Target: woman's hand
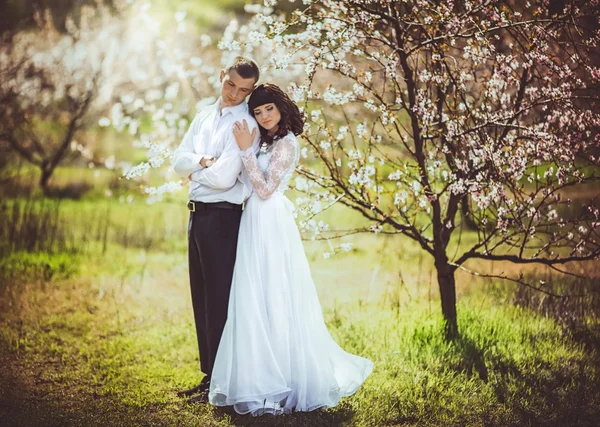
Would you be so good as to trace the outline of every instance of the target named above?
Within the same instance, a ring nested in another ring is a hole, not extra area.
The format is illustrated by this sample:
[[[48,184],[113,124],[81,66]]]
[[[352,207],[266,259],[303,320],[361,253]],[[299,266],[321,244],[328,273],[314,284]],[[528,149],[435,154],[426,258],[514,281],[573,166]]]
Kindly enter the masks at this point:
[[[235,122],[233,126],[233,134],[236,140],[237,144],[241,150],[245,150],[251,147],[255,137],[257,129],[254,128],[251,134],[247,123],[245,119],[241,122]]]

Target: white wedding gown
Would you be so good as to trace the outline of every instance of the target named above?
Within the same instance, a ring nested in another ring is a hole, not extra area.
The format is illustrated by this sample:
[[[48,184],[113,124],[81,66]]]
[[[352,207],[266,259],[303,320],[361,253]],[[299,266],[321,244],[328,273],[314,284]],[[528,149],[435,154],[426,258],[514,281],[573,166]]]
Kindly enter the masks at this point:
[[[354,394],[372,370],[374,364],[367,359],[347,353],[335,342],[327,330],[298,229],[294,220],[292,203],[283,195],[299,159],[299,146],[295,136],[291,133],[275,142],[266,153],[259,153],[258,160],[252,149],[241,152],[243,162],[254,189],[242,216],[227,320],[218,350],[211,380],[208,402],[220,406],[233,406],[237,413],[258,415],[289,413],[293,411],[309,411],[322,407],[333,407],[342,397]]]

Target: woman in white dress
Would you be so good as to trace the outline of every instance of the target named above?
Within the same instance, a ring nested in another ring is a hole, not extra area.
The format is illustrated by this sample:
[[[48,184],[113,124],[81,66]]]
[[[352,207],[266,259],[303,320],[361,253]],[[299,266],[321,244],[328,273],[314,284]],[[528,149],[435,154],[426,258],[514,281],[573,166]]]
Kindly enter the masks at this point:
[[[299,146],[295,135],[302,134],[304,119],[297,106],[275,85],[265,84],[257,87],[249,99],[249,109],[260,126],[261,148],[258,156],[251,147],[255,131],[250,133],[246,122],[235,124],[233,133],[239,146],[245,170],[254,188],[242,216],[227,320],[218,350],[210,384],[209,403],[220,406],[232,406],[237,413],[258,415],[289,413],[293,411],[311,411],[318,408],[335,406],[342,397],[353,395],[373,369],[373,363],[367,359],[347,353],[333,340],[326,327],[299,232],[293,217],[293,205],[284,195],[299,158]]]

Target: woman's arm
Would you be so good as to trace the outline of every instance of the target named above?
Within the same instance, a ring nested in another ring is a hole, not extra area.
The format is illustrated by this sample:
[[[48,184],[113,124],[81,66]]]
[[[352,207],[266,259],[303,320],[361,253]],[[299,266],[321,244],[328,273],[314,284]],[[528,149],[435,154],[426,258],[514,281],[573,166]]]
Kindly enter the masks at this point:
[[[261,199],[265,199],[271,196],[279,186],[281,181],[292,165],[295,159],[296,146],[297,142],[295,138],[286,136],[285,138],[277,142],[272,155],[269,165],[265,174],[262,173],[258,164],[256,156],[252,148],[241,151],[241,158],[255,191]]]

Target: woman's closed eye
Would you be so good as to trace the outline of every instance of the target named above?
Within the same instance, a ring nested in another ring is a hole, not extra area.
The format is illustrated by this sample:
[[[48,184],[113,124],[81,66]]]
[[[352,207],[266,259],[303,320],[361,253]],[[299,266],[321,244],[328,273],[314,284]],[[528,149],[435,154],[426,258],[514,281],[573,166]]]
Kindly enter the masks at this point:
[[[274,107],[275,106],[268,106],[270,107],[265,107],[264,110],[268,112],[273,111]],[[255,116],[259,116],[262,112],[262,110],[255,110],[254,113]]]

